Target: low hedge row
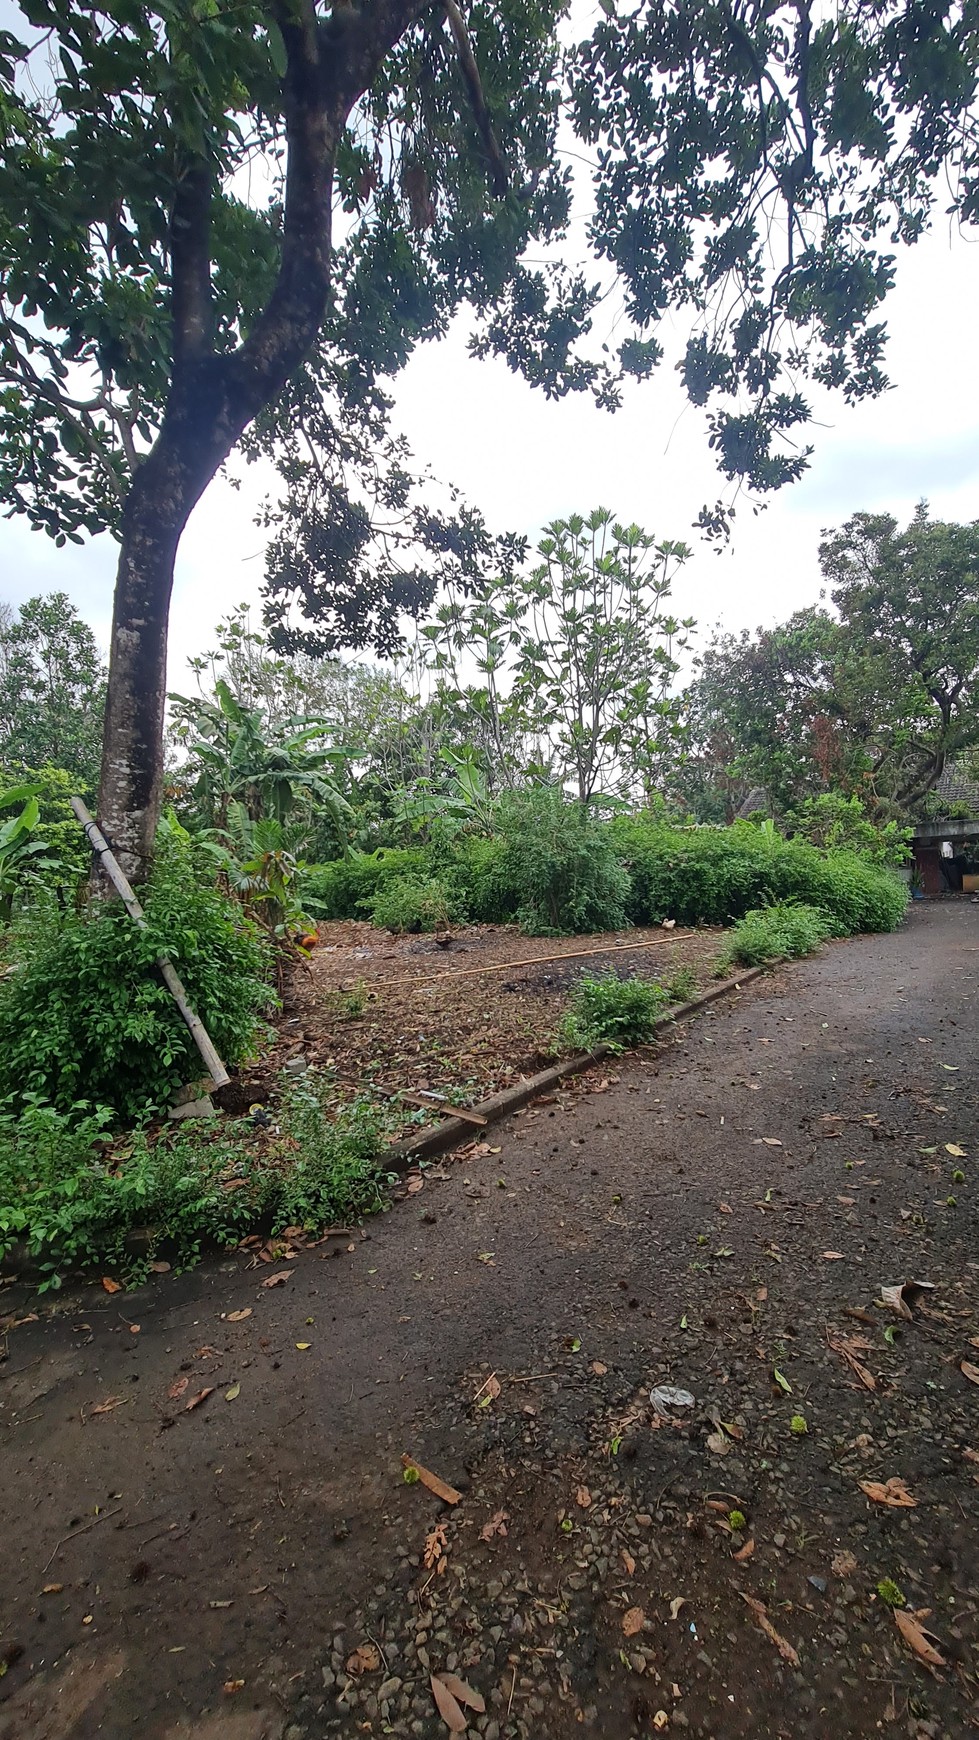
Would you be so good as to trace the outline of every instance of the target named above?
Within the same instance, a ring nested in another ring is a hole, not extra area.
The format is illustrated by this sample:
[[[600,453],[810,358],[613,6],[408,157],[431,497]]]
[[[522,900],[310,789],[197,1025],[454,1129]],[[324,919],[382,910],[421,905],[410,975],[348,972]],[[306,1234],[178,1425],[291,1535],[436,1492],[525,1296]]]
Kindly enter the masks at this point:
[[[517,814],[513,827],[489,839],[462,836],[427,847],[380,851],[311,868],[304,899],[323,919],[364,918],[383,885],[396,880],[422,883],[435,878],[451,896],[454,908],[481,922],[519,922],[535,934],[619,929],[625,924],[654,925],[670,918],[683,925],[728,925],[773,902],[801,902],[821,911],[835,935],[892,930],[900,921],[907,903],[907,888],[895,874],[853,851],[826,852],[798,838],[790,840],[746,822],[723,828],[675,829],[637,817],[620,817],[605,825],[583,821],[576,806],[568,804],[557,818],[552,804],[537,817]]]

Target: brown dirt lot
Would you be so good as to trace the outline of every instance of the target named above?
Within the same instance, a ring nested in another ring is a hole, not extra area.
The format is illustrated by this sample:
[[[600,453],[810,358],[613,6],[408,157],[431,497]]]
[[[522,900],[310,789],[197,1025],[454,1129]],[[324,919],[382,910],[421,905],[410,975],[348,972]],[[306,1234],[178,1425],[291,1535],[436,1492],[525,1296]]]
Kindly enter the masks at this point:
[[[695,990],[675,999],[681,1001],[711,983],[725,932],[715,929],[675,933],[658,927],[570,938],[525,937],[515,926],[468,926],[455,931],[446,947],[430,936],[392,937],[363,922],[324,924],[308,967],[294,974],[287,991],[276,1044],[269,1056],[236,1087],[236,1104],[267,1093],[289,1055],[301,1053],[345,1093],[378,1083],[403,1090],[443,1092],[470,1105],[544,1065],[572,991],[583,975],[610,972],[671,982],[681,970],[689,971]],[[412,1122],[425,1122],[420,1110]]]
[[[468,1728],[486,1740],[619,1740],[661,1732],[738,1740],[866,1740],[878,1734],[956,1740],[979,1727],[979,1332],[977,963],[979,906],[919,907],[895,936],[843,942],[694,1019],[656,1055],[623,1061],[605,1091],[536,1105],[496,1129],[492,1154],[444,1161],[336,1260],[308,1251],[279,1286],[235,1260],[113,1299],[94,1288],[7,1332],[0,1376],[3,1553],[0,1568],[0,1740],[316,1740],[325,1735],[444,1736],[428,1675],[459,1674],[487,1703]],[[459,1489],[455,1506],[401,1477],[405,1452]],[[931,1282],[906,1319],[881,1301],[880,1287],[912,1279]],[[886,1506],[873,1493],[900,1479],[915,1504]],[[690,1391],[691,1406],[649,1399],[664,1382]],[[30,1300],[8,1289],[8,1315],[29,1315]]]

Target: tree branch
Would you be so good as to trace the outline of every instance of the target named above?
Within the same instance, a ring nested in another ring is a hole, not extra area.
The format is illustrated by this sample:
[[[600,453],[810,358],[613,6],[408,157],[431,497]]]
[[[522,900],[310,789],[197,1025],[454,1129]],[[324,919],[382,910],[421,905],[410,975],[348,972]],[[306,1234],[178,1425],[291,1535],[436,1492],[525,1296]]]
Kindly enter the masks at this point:
[[[189,160],[177,177],[170,221],[169,239],[174,371],[210,352],[213,338],[210,235],[213,174],[211,165],[200,155]]]
[[[455,0],[443,0],[446,15],[454,40],[462,73],[468,90],[474,117],[491,164],[493,190],[498,198],[504,197],[510,186],[510,175],[496,138],[491,118],[486,104],[479,72],[466,23]]]

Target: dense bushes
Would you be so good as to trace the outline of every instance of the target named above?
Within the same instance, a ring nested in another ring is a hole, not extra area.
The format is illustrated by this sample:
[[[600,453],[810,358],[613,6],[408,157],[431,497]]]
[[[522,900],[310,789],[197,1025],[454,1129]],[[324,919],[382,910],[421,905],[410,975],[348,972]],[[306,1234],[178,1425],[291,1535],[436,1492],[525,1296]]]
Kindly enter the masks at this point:
[[[436,877],[398,877],[384,880],[370,899],[362,903],[369,912],[373,923],[396,934],[439,930],[466,916],[464,904],[456,892]]]
[[[728,925],[757,908],[779,902],[801,902],[820,909],[836,934],[890,930],[901,920],[907,893],[899,878],[862,851],[823,851],[802,838],[785,839],[769,824],[738,823],[730,827],[678,828],[643,817],[623,817],[602,825],[551,790],[538,790],[501,799],[496,808],[497,833],[491,838],[462,835],[411,851],[389,851],[321,867],[310,873],[311,902],[324,916],[357,917],[390,879],[424,882],[435,877],[474,921],[517,922],[538,935],[615,930],[629,922],[649,926],[670,917],[681,924]]]
[[[727,828],[672,829],[631,818],[615,820],[609,828],[632,876],[629,915],[634,923],[654,924],[669,916],[683,924],[727,924],[764,905],[786,900],[807,902],[824,913],[836,934],[890,930],[898,923],[906,905],[906,890],[897,877],[854,852],[825,853],[801,839],[785,840],[768,825],[739,823]]]
[[[429,874],[429,857],[424,849],[382,849],[370,854],[353,853],[348,857],[313,867],[306,872],[301,885],[301,901],[315,917],[327,920],[363,918],[365,906],[387,881],[408,876],[423,877]]]
[[[197,1050],[154,964],[159,953],[167,951],[220,1055],[233,1064],[251,1051],[259,1030],[259,1013],[269,1002],[266,950],[256,929],[236,902],[215,887],[189,848],[171,839],[160,847],[150,885],[142,892],[149,930],[139,932],[120,903],[93,904],[81,912],[59,912],[53,902],[35,906],[11,939],[13,966],[0,984],[0,1099],[36,1094],[63,1111],[82,1101],[107,1107],[121,1117],[131,1119],[164,1107],[175,1087],[202,1074]]]
[[[567,802],[553,788],[540,788],[511,795],[499,803],[497,820],[501,849],[488,870],[489,903],[499,917],[515,918],[531,934],[568,934],[615,930],[626,924],[630,882],[607,828],[596,823],[579,805]]]
[[[135,1274],[161,1250],[179,1266],[193,1262],[205,1244],[232,1244],[259,1226],[275,1233],[293,1225],[315,1230],[379,1208],[385,1180],[379,1114],[365,1102],[355,1102],[331,1116],[311,1084],[294,1084],[280,1106],[281,1139],[270,1145],[259,1142],[251,1124],[181,1126],[153,1136],[143,1128],[132,1132],[123,1151],[107,1151],[106,1131],[113,1114],[104,1108],[80,1117],[37,1102],[0,1116],[0,1261],[21,1243],[44,1275],[43,1286],[58,1285],[65,1270],[91,1264]],[[126,1243],[137,1227],[145,1234],[137,1260]]]

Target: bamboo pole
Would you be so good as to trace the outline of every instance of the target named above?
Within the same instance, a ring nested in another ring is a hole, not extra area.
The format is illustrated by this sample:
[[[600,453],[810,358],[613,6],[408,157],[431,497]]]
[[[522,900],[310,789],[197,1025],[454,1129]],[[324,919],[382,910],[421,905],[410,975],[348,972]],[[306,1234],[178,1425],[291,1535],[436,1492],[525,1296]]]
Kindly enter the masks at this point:
[[[230,1078],[203,1024],[189,1003],[185,989],[171,962],[162,952],[156,961],[163,978],[209,1072],[213,1088],[228,1085]],[[149,929],[144,912],[132,888],[101,831],[82,800],[73,796],[70,801],[74,814],[81,825],[91,846],[137,927],[143,930]]]

